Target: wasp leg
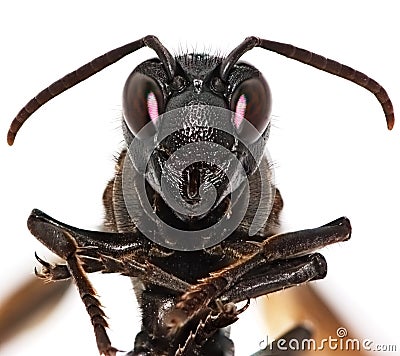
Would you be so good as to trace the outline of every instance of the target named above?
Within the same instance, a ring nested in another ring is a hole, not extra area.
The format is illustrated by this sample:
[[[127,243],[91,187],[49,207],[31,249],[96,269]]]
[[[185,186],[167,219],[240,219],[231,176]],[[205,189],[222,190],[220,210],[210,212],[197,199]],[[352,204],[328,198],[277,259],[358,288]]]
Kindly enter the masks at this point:
[[[85,253],[90,256],[90,249],[93,249],[94,253],[107,255],[111,255],[117,257],[136,253],[134,252],[157,250],[157,246],[138,232],[128,233],[118,233],[94,231],[80,229],[63,223],[53,218],[37,209],[34,209],[28,219],[28,227],[32,234],[49,249],[64,260],[66,260],[66,256],[64,250],[68,251],[64,234],[66,232],[70,235],[80,249],[85,249]]]
[[[185,292],[191,285],[177,277],[163,270],[157,266],[149,262],[145,259],[143,262],[139,262],[132,258],[118,259],[110,256],[102,255],[100,259],[104,266],[103,273],[113,273],[117,272],[130,277],[137,277],[142,281],[162,287],[164,287],[174,292],[181,293]]]
[[[178,293],[184,293],[190,286],[190,284],[164,271],[160,268],[146,261],[143,264],[133,260],[127,260],[117,259],[106,255],[102,255],[97,259],[92,257],[82,256],[78,253],[79,258],[86,273],[102,272],[103,273],[119,273],[126,276],[135,277],[152,284],[167,288]],[[36,259],[43,265],[39,272],[35,267],[35,274],[40,278],[48,282],[69,279],[71,276],[67,265],[63,264],[52,264],[45,261],[35,254]]]
[[[79,257],[86,272],[120,273],[130,277],[139,277],[144,280],[177,292],[185,292],[191,285],[147,261],[149,252],[160,255],[170,253],[170,251],[164,251],[139,233],[117,233],[92,231],[79,229],[56,220],[35,208],[28,219],[28,226],[32,234],[48,248],[64,260],[67,260],[70,248],[64,234],[68,234],[76,247],[74,251]],[[57,274],[68,279],[66,267],[57,267],[52,274]],[[45,261],[44,265],[48,270],[50,265]]]
[[[190,333],[184,345],[176,351],[175,356],[187,356],[200,354],[202,352],[206,355],[215,355],[234,356],[234,347],[233,343],[229,338],[229,333],[225,328],[238,320],[238,315],[245,311],[251,303],[249,299],[245,306],[238,310],[234,304],[230,302],[223,304],[221,300],[216,300],[217,311],[210,309],[206,314],[205,320],[200,318],[200,320],[195,331]]]
[[[180,356],[197,354],[196,352],[207,346],[211,348],[207,354],[219,354],[215,349],[220,343],[212,343],[205,345],[205,340],[210,340],[218,338],[225,343],[230,340],[226,335],[222,335],[223,331],[215,332],[233,323],[238,319],[238,315],[249,305],[249,303],[238,312],[233,303],[260,296],[313,280],[324,278],[327,270],[327,266],[324,257],[319,254],[313,254],[286,260],[278,260],[273,263],[261,266],[244,275],[231,289],[222,295],[215,303],[219,311],[218,315],[212,308],[204,322],[200,322],[195,332],[190,334],[184,346],[179,349],[176,354]],[[302,327],[298,327],[281,338],[287,340],[295,339],[300,341],[307,337],[311,337],[309,331]],[[276,343],[273,344],[255,354],[257,356],[262,356],[273,355],[277,348]],[[225,353],[230,348],[224,348]],[[295,355],[294,352],[289,355]]]
[[[312,338],[312,333],[309,329],[304,326],[297,326],[289,331],[278,339],[274,341],[263,349],[250,356],[296,356],[304,351],[308,351],[300,348],[298,349],[291,348],[287,345],[303,345],[303,341]]]
[[[48,282],[63,280],[69,279],[71,276],[69,272],[68,267],[64,264],[53,264],[43,260],[35,253],[35,257],[42,266],[39,272],[35,266],[34,272],[36,276]]]
[[[277,260],[282,260],[307,254],[313,251],[333,243],[349,240],[351,232],[350,221],[346,218],[340,218],[325,225],[316,228],[274,235],[261,242],[235,243],[235,247],[238,251],[238,255],[244,256],[229,266],[210,274],[210,276],[199,281],[200,283],[192,286],[187,292],[183,294],[175,309],[171,311],[168,317],[168,323],[177,327],[181,326],[200,310],[217,298],[223,293],[231,288],[232,285],[248,272],[257,268],[262,265],[269,264]],[[233,236],[237,238],[244,240],[247,236]],[[251,249],[248,245],[254,245]]]
[[[86,273],[102,272],[103,273],[119,273],[126,276],[135,277],[152,284],[167,288],[178,293],[184,293],[190,286],[190,284],[162,270],[162,269],[147,261],[141,263],[129,258],[117,259],[111,256],[101,255],[94,257],[93,249],[90,256],[82,255],[85,249],[78,249],[77,255],[79,256],[83,267]],[[63,280],[71,278],[67,265],[63,264],[52,264],[42,259],[35,253],[35,257],[42,266],[39,272],[35,267],[35,274],[40,278],[48,282]]]
[[[117,351],[112,345],[105,329],[108,325],[105,319],[105,315],[102,309],[95,290],[87,277],[81,262],[76,254],[74,253],[67,258],[67,265],[70,273],[75,282],[82,300],[90,317],[94,330],[98,349],[101,355],[110,356],[115,356]]]
[[[138,277],[157,285],[166,287],[176,292],[181,293],[190,288],[189,284],[153,265],[146,261],[148,257],[143,251],[152,251],[156,255],[164,255],[171,252],[162,250],[138,233],[118,233],[89,231],[76,228],[58,221],[38,210],[33,210],[28,220],[28,228],[34,236],[53,252],[66,261],[66,265],[57,265],[53,266],[40,259],[45,269],[44,276],[64,279],[70,277],[74,280],[92,322],[99,351],[105,355],[115,355],[117,350],[112,347],[106,331],[107,323],[94,289],[86,275],[87,272],[100,271],[104,273],[121,273],[129,276]]]
[[[40,271],[35,267],[34,271],[36,276],[49,282],[64,280],[72,278],[66,264],[55,264],[45,261],[41,258],[35,253],[35,257],[41,265]],[[111,271],[109,266],[105,266],[100,260],[92,257],[86,256],[81,255],[82,251],[78,248],[77,253],[79,256],[85,271],[87,273],[101,272],[106,273],[121,273],[121,271],[117,269]]]
[[[34,210],[28,219],[28,227],[35,237],[59,256],[66,261],[66,265],[69,273],[74,281],[91,320],[93,326],[98,348],[101,355],[110,356],[116,355],[117,350],[112,346],[106,331],[107,323],[100,303],[96,296],[96,292],[89,280],[83,267],[83,263],[78,254],[79,250],[78,239],[72,235],[74,229],[70,227],[66,228],[41,212]],[[47,262],[43,261],[45,268],[49,266]],[[63,269],[62,265],[58,270]]]
[[[322,279],[326,276],[327,270],[327,265],[324,257],[318,253],[303,256],[286,260],[278,260],[272,263],[262,265],[249,272],[243,276],[229,289],[219,297],[222,302],[227,302],[236,303],[251,298],[256,298],[271,293],[314,280]]]

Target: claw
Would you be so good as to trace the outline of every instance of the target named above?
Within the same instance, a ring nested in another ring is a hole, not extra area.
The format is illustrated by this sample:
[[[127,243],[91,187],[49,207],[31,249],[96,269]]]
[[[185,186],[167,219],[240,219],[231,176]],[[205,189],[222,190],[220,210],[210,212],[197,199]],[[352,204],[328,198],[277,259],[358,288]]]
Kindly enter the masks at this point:
[[[39,270],[35,266],[34,271],[36,276],[48,282],[56,281],[60,280],[69,279],[70,275],[66,265],[53,264],[46,261],[39,257],[35,251],[35,256],[37,260],[41,265],[41,269]]]
[[[46,261],[45,261],[38,256],[37,252],[35,252],[35,257],[37,261],[45,267],[49,269],[52,267],[51,264]],[[36,268],[35,269],[36,271]]]
[[[37,277],[41,279],[43,279],[49,281],[49,276],[52,265],[46,261],[45,261],[39,257],[37,253],[35,251],[35,257],[38,262],[43,266],[41,266],[41,270],[40,273],[36,267],[34,267],[34,272]]]
[[[242,313],[246,310],[247,310],[250,305],[250,298],[247,298],[247,302],[246,303],[243,307],[238,310],[237,311],[237,315],[241,314]]]

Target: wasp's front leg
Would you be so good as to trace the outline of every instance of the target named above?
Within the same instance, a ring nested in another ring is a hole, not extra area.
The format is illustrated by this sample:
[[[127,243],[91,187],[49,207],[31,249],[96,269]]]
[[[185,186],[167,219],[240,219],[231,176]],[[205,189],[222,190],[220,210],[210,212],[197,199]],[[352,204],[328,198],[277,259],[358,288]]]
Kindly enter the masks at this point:
[[[209,277],[200,280],[198,284],[194,285],[182,296],[175,309],[169,315],[168,322],[172,328],[178,328],[184,324],[207,305],[225,293],[235,289],[234,286],[239,283],[246,283],[246,276],[250,277],[248,281],[255,275],[254,286],[250,285],[250,290],[258,289],[267,293],[271,286],[275,291],[291,285],[302,283],[311,279],[322,278],[326,272],[326,265],[319,256],[309,255],[313,251],[336,242],[345,241],[350,238],[351,230],[350,221],[346,218],[340,218],[317,228],[279,234],[267,238],[262,242],[232,243],[230,247],[232,251],[236,250],[236,255],[242,257],[223,269],[210,273]],[[275,261],[283,261],[283,268],[286,264],[289,269],[282,268],[279,273],[280,278],[276,286],[272,286],[268,277],[269,273],[275,274],[274,269]],[[297,257],[300,259],[300,264],[296,265],[294,269],[290,260]],[[261,270],[267,279],[265,285],[257,284],[262,278]],[[305,270],[312,273],[303,273],[302,262],[307,266]],[[248,297],[254,297],[259,295],[248,295]],[[228,240],[223,243],[230,244]],[[243,236],[242,241],[247,237]],[[317,266],[321,265],[322,269]]]
[[[90,317],[94,328],[98,348],[101,354],[114,356],[117,350],[112,346],[105,330],[107,323],[94,289],[86,274],[92,272],[113,273],[120,273],[127,276],[139,278],[142,282],[146,282],[167,288],[177,293],[182,293],[192,287],[188,283],[152,264],[148,260],[149,253],[143,253],[143,251],[153,251],[149,255],[161,255],[172,252],[163,251],[141,235],[136,233],[116,233],[92,231],[79,229],[56,220],[42,212],[34,209],[28,220],[28,227],[32,234],[47,247],[64,260],[66,264],[51,264],[35,256],[42,265],[42,270],[36,274],[50,281],[72,278],[76,285]]]
[[[244,275],[218,298],[224,303],[235,303],[243,301],[249,298],[255,298],[311,281],[325,278],[327,271],[327,264],[325,258],[319,253],[312,254],[284,260],[280,260],[267,264],[263,264]]]
[[[164,250],[146,238],[138,232],[126,233],[120,233],[93,231],[80,229],[63,223],[38,210],[34,209],[28,219],[28,228],[35,237],[54,253],[66,261],[71,251],[77,255],[86,273],[98,272],[107,273],[119,273],[131,277],[137,277],[143,281],[167,288],[178,293],[183,292],[189,288],[190,284],[174,276],[149,262],[149,257],[159,257],[171,254],[171,250]],[[42,266],[43,272],[39,273],[39,277],[44,277],[50,280],[66,279],[71,277],[66,265],[52,265],[37,257]],[[73,242],[73,247],[68,243],[70,238]]]
[[[106,331],[107,323],[105,318],[105,314],[102,309],[95,290],[90,282],[84,269],[83,264],[77,253],[79,249],[77,242],[69,231],[64,230],[59,226],[46,223],[41,219],[38,211],[34,211],[28,219],[28,227],[33,234],[43,243],[65,261],[69,274],[73,279],[92,322],[98,348],[101,355],[110,356],[116,355],[117,350],[112,346]]]

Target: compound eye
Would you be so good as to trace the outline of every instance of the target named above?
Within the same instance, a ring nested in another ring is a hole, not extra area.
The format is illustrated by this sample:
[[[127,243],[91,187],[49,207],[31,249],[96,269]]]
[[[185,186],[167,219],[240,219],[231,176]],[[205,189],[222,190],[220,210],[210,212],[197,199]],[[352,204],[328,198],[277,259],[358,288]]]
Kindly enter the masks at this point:
[[[271,106],[271,95],[269,87],[265,80],[261,77],[257,78],[253,78],[245,80],[237,87],[233,93],[230,106],[231,110],[235,112],[234,121],[236,129],[240,132],[244,118],[250,123],[261,133],[266,129],[270,120]]]
[[[155,124],[164,107],[164,100],[162,91],[156,81],[150,77],[141,73],[132,73],[127,80],[123,92],[123,111],[124,119],[131,132],[135,135],[147,124],[152,121]]]

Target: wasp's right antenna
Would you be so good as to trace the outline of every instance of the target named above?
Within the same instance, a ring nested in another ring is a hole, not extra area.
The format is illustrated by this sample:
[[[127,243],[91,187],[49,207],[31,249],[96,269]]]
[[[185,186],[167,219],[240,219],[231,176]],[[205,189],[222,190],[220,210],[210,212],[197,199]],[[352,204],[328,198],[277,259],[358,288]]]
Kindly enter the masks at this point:
[[[220,71],[220,77],[225,83],[232,68],[237,62],[243,54],[255,47],[259,47],[285,56],[337,76],[348,80],[355,83],[373,93],[380,103],[382,107],[386,117],[387,126],[390,131],[393,127],[395,122],[393,106],[391,101],[385,89],[378,83],[367,75],[352,68],[335,61],[301,48],[288,44],[262,39],[253,36],[247,38],[226,57],[221,64]]]

